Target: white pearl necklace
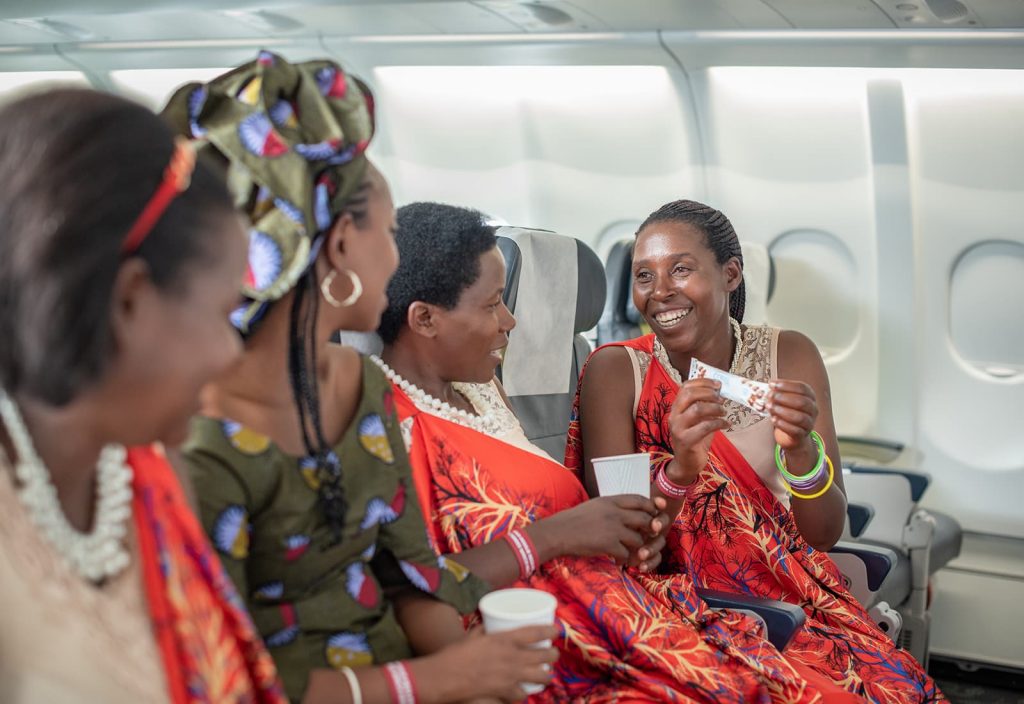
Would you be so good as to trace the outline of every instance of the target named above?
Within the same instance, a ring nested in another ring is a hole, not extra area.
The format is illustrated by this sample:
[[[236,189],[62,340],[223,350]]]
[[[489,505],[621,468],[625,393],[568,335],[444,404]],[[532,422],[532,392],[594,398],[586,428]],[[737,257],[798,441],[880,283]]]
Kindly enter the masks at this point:
[[[677,384],[682,385],[683,382],[682,373],[673,366],[665,348],[657,337],[655,337],[654,346],[654,354],[656,358],[669,375]],[[734,318],[730,317],[729,319],[736,343],[729,370],[731,374],[739,375],[738,367],[742,354],[743,342],[741,329],[738,321]]]
[[[0,390],[0,413],[18,457],[14,467],[16,477],[22,485],[18,494],[30,517],[42,534],[80,576],[95,583],[116,575],[129,565],[130,555],[124,543],[127,532],[127,521],[131,516],[132,472],[126,461],[126,449],[119,445],[107,445],[101,452],[97,465],[97,497],[92,532],[80,533],[67,521],[48,471],[35,449],[30,435],[16,406],[6,393]]]
[[[379,367],[393,384],[398,387],[422,410],[490,436],[495,436],[503,432],[503,424],[491,413],[476,415],[455,407],[431,395],[400,375],[375,354],[369,357]],[[486,405],[474,384],[454,384],[456,390],[476,409],[483,409]]]

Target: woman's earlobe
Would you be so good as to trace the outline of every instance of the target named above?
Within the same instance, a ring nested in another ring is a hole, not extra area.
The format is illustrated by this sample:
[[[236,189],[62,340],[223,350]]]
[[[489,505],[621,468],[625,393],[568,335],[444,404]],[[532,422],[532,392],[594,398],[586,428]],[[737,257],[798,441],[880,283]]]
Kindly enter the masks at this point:
[[[324,253],[332,269],[344,269],[345,242],[351,228],[354,224],[351,214],[344,212],[337,218],[326,236],[326,240],[323,244]]]
[[[112,326],[122,327],[131,323],[134,318],[140,315],[141,298],[147,286],[152,286],[148,265],[140,258],[131,258],[123,263],[115,279],[112,292],[110,313]]]
[[[431,306],[425,303],[419,301],[415,301],[410,305],[407,315],[407,321],[409,328],[415,333],[427,337],[435,337],[437,333],[434,318],[434,312]]]
[[[727,264],[727,288],[730,293],[739,287],[743,280],[743,273],[742,268],[736,260],[734,259]]]

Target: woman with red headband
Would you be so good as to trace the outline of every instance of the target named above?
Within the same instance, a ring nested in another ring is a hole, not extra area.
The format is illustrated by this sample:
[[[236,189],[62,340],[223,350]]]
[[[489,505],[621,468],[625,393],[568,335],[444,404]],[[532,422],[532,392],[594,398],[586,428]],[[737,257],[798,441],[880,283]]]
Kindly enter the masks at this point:
[[[155,443],[181,443],[201,386],[236,360],[241,346],[228,321],[245,261],[245,235],[224,185],[156,115],[126,100],[87,90],[63,90],[19,100],[0,112],[0,368],[0,601],[4,604],[0,638],[0,675],[4,702],[284,702],[273,665],[184,499],[174,473]]]

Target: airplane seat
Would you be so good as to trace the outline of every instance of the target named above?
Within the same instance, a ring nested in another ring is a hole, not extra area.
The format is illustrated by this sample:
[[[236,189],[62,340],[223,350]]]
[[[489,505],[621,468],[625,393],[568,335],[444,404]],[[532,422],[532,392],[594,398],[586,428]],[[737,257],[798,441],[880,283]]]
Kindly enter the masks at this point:
[[[376,332],[367,332],[339,331],[333,336],[332,341],[338,344],[353,348],[363,355],[380,355],[383,348],[383,343],[379,336]]]
[[[548,231],[505,226],[497,229],[498,245],[506,261],[505,303],[517,318],[516,328],[511,332],[500,374],[506,392],[528,438],[560,462],[564,455],[569,419],[580,371],[591,351],[591,345],[582,334],[597,324],[604,306],[606,293],[605,270],[596,254],[582,241]]]
[[[632,252],[634,238],[623,238],[614,244],[608,253],[605,264],[605,271],[607,294],[597,330],[597,342],[598,346],[611,342],[632,339],[641,335],[641,315],[633,303],[631,292],[631,274]]]
[[[877,599],[883,599],[896,606],[902,617],[904,628],[897,642],[927,667],[930,624],[929,582],[933,574],[959,555],[962,542],[962,530],[957,521],[947,514],[918,508],[918,503],[930,483],[930,476],[923,472],[883,466],[864,466],[853,460],[844,468],[844,482],[850,501],[870,503],[875,510],[875,515],[857,539],[859,544],[894,547],[898,555],[898,562],[878,592]],[[901,455],[903,448],[899,443],[883,443],[895,452],[894,458]],[[854,442],[872,442],[856,438]],[[844,443],[849,444],[852,440],[844,437]]]

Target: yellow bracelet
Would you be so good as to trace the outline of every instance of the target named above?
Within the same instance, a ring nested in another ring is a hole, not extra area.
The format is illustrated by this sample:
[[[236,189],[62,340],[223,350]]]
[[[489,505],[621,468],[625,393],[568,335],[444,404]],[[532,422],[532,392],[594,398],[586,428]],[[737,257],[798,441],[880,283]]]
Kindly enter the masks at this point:
[[[801,494],[794,491],[790,486],[789,490],[794,497],[806,500],[816,499],[824,495],[832,487],[834,478],[834,467],[828,455],[826,453],[825,457],[828,467],[828,480],[824,487],[813,494]]]

